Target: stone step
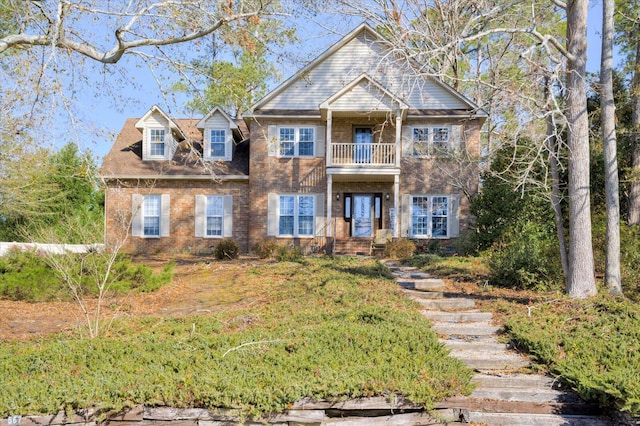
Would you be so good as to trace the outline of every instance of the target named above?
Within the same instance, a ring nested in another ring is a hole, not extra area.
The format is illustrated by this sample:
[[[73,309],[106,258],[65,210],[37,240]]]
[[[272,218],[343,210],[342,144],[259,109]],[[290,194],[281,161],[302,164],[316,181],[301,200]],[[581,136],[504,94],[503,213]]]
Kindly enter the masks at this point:
[[[461,312],[427,311],[422,311],[422,313],[425,317],[434,321],[454,323],[464,323],[482,321],[490,321],[493,316],[491,312]]]
[[[520,358],[486,357],[482,358],[471,358],[459,357],[452,353],[452,356],[460,360],[468,367],[475,370],[483,372],[491,372],[495,371],[504,372],[514,372],[529,366],[530,364],[528,360]]]
[[[568,402],[553,402],[543,403],[519,401],[509,401],[478,399],[466,397],[452,397],[437,403],[435,407],[440,417],[448,421],[460,419],[462,413],[464,420],[474,422],[483,423],[478,416],[482,414],[489,414],[522,416],[523,418],[534,417],[540,415],[567,415],[585,417],[598,416],[602,414],[602,410],[595,404],[591,404]],[[528,423],[519,423],[516,417],[511,417],[512,423],[505,423],[511,425],[530,424]],[[487,421],[487,424],[493,425],[494,423]]]
[[[464,297],[457,298],[435,299],[425,299],[416,297],[412,297],[412,299],[421,304],[424,308],[429,310],[446,311],[459,311],[476,307],[473,299]]]
[[[433,330],[440,334],[462,336],[491,336],[496,334],[501,328],[501,327],[493,325],[488,322],[457,323],[442,323],[436,322],[432,327]]]
[[[402,287],[409,290],[426,291],[437,291],[444,290],[446,287],[443,280],[439,279],[431,278],[425,279],[398,279],[397,283]]]
[[[523,413],[493,413],[471,412],[469,417],[469,421],[475,423],[486,424],[492,426],[511,426],[515,425],[522,426],[613,426],[609,419],[594,416],[570,415],[539,414],[534,416]]]
[[[511,350],[511,345],[496,342],[495,339],[488,339],[477,341],[458,340],[444,339],[440,339],[440,342],[444,344],[450,350],[458,352],[465,352],[465,351],[478,353],[489,352],[503,352]]]
[[[542,403],[554,403],[558,402],[569,403],[580,403],[584,402],[574,393],[557,390],[533,388],[527,389],[490,389],[476,388],[468,398],[474,398],[480,400],[495,400],[519,402]]]
[[[451,293],[446,293],[442,291],[421,291],[409,289],[403,289],[402,291],[406,294],[413,298],[432,299],[438,299],[449,298],[456,295]]]
[[[495,375],[477,374],[472,378],[472,382],[477,384],[477,386],[486,389],[526,389],[530,388],[547,389],[561,389],[561,383],[552,377],[543,375],[528,374]]]

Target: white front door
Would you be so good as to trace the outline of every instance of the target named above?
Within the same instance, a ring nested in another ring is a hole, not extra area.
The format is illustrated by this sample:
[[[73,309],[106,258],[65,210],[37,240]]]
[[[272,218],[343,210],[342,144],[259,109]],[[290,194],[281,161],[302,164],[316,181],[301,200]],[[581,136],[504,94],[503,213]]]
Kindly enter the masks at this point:
[[[373,235],[372,206],[372,195],[354,195],[353,202],[353,231],[352,235],[355,237],[370,237]]]

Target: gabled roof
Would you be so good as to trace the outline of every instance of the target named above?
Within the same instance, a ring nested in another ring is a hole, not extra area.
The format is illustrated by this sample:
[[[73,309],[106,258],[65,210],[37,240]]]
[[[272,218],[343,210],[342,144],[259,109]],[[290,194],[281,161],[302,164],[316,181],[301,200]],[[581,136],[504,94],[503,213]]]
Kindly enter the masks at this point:
[[[176,123],[157,105],[153,105],[135,124],[136,129],[143,129],[146,125],[149,118],[155,114],[159,114],[163,118],[166,120],[171,130],[176,131],[184,140],[185,136],[184,133]]]
[[[223,179],[248,179],[249,171],[249,141],[239,142],[234,146],[233,157],[232,161],[203,161],[202,151],[203,145],[203,134],[196,126],[199,120],[195,119],[176,119],[172,121],[176,128],[184,129],[185,141],[179,144],[172,160],[142,161],[142,135],[137,127],[141,119],[129,118],[124,124],[108,154],[104,158],[98,174],[105,179],[204,179],[208,180]],[[241,126],[245,123],[235,123]]]
[[[366,103],[377,110],[384,110],[373,106],[377,104],[396,104],[398,109],[404,110],[408,109],[408,105],[402,100],[390,92],[366,73],[362,73],[355,79],[343,87],[326,100],[320,104],[319,109],[324,110],[329,109],[332,105],[342,98],[351,97],[358,88],[362,88],[361,92],[364,92]],[[357,93],[358,96],[362,96],[362,93]],[[390,107],[385,110],[390,110]]]
[[[255,104],[250,107],[249,111],[253,111],[260,108],[260,106],[264,104],[283,91],[295,81],[302,77],[311,69],[341,48],[363,31],[367,31],[376,38],[380,38],[380,34],[369,26],[365,21],[336,43],[330,47],[300,70],[282,83],[272,91],[266,95]]]
[[[283,111],[281,107],[268,105],[277,98],[285,91],[293,86],[302,81],[324,62],[362,34],[364,38],[374,40],[376,45],[391,47],[391,43],[367,23],[365,21],[334,44],[296,73],[282,83],[257,102],[244,114],[245,118],[266,113],[270,115],[279,111]],[[451,99],[456,99],[458,104],[454,107],[448,109],[465,109],[477,116],[486,116],[485,112],[478,107],[474,102],[434,76],[424,77],[415,77],[420,80],[432,84],[433,89],[445,94]],[[402,99],[408,108],[415,111],[422,111],[425,107],[415,102],[410,102],[406,99]],[[319,106],[320,100],[307,106],[307,109]],[[394,98],[399,100],[407,94],[397,93]],[[299,108],[288,110],[287,114],[294,114]],[[434,105],[433,109],[443,109],[443,105]],[[391,93],[394,89],[386,88],[387,93]],[[384,83],[377,82],[378,86],[385,87]],[[340,74],[334,77],[338,79],[345,76]],[[398,87],[398,92],[402,91]]]
[[[231,129],[238,129],[238,126],[234,120],[218,106],[215,106],[208,114],[197,123],[196,127],[199,129],[204,129],[207,121],[216,113],[220,113],[229,123]]]

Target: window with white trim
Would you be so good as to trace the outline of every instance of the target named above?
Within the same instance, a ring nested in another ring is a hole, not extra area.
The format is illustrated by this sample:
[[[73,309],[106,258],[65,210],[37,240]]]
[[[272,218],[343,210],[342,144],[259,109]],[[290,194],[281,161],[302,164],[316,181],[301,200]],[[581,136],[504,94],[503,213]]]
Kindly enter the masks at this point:
[[[411,236],[417,238],[446,238],[449,234],[448,226],[449,204],[449,197],[445,196],[421,196],[412,196],[411,215]]]
[[[310,157],[314,156],[315,135],[315,127],[282,127],[278,129],[279,155],[282,157]]]
[[[206,196],[206,225],[206,236],[209,237],[223,236],[224,204],[222,196]]]
[[[161,195],[149,195],[144,198],[142,205],[143,237],[160,237],[161,215]]]
[[[210,129],[210,157],[222,158],[226,157],[226,129]]]
[[[302,236],[314,236],[315,197],[311,195],[279,195],[278,214],[278,236],[291,236],[295,237]]]
[[[436,127],[414,127],[412,130],[412,155],[419,157],[433,156],[447,151],[450,147],[450,137],[451,131],[450,127],[442,126]]]
[[[166,148],[165,141],[165,137],[166,133],[165,129],[149,129],[149,153],[150,157],[164,157]]]

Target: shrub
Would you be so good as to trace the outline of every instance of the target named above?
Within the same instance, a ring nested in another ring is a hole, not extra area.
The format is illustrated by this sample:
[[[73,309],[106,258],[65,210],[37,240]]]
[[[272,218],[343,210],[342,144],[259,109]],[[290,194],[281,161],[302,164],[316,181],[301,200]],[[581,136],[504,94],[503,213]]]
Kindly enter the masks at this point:
[[[539,224],[525,222],[516,225],[504,234],[500,242],[495,244],[492,249],[487,252],[487,262],[489,269],[489,280],[492,284],[503,287],[522,289],[542,290],[547,289],[553,285],[562,282],[562,268],[560,264],[557,243],[554,239],[554,235],[543,229]]]
[[[444,255],[444,250],[440,244],[439,240],[433,239],[424,239],[420,240],[414,240],[415,248],[415,254],[429,254]]]
[[[71,300],[71,295],[67,287],[60,279],[58,274],[52,269],[44,258],[34,251],[14,251],[5,256],[0,258],[0,297],[5,299],[38,302],[57,300]],[[160,273],[154,273],[150,267],[143,264],[134,264],[131,259],[123,255],[119,255],[112,268],[108,287],[110,291],[123,294],[133,290],[144,292],[155,291],[172,280],[174,263],[170,261]],[[87,270],[87,263],[83,262],[89,256],[94,256],[96,272],[106,269],[105,259],[97,253],[67,254],[57,256],[70,256],[73,263],[73,271],[84,274],[82,285],[84,294],[91,295],[96,294],[97,288],[88,275],[92,272]]]
[[[278,247],[276,256],[279,261],[283,262],[292,261],[292,262],[299,261],[302,257],[302,253],[299,247],[296,247],[292,245],[282,245]]]
[[[220,260],[227,259],[237,259],[239,256],[239,247],[238,243],[234,240],[230,238],[224,238],[219,242],[215,248],[214,254],[216,258]]]
[[[253,247],[253,251],[259,258],[264,259],[269,258],[275,255],[278,250],[279,246],[275,239],[262,239],[256,243]]]
[[[416,249],[416,245],[412,241],[405,239],[401,239],[399,240],[391,242],[386,245],[385,252],[385,256],[391,258],[400,259],[404,259],[412,256]]]
[[[0,258],[0,297],[11,300],[21,300],[31,302],[38,302],[52,300],[57,298],[70,299],[64,292],[63,284],[49,267],[44,259],[34,251],[23,251],[15,250]]]

